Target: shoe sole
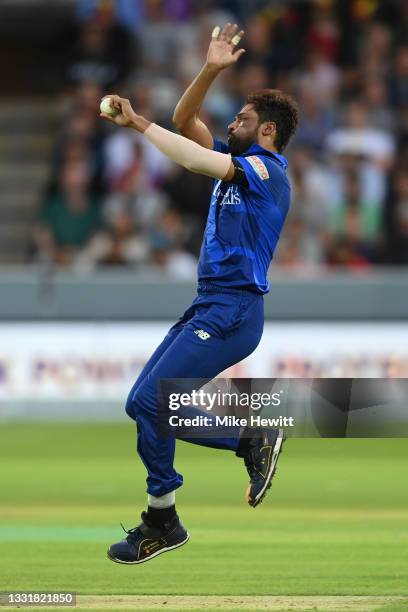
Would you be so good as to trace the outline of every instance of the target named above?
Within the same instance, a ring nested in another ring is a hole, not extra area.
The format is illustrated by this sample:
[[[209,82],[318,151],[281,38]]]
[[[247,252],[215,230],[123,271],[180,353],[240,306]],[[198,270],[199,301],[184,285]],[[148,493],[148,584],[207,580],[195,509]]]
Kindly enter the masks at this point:
[[[172,546],[163,548],[148,556],[143,559],[136,561],[123,561],[111,556],[108,550],[107,555],[108,559],[116,563],[130,565],[139,564],[148,561],[161,554],[175,549],[182,546],[182,545],[186,544],[190,537],[187,532],[187,537],[182,541]]]
[[[276,472],[276,467],[277,461],[282,450],[282,446],[285,440],[284,430],[279,428],[279,432],[274,446],[272,454],[272,459],[270,467],[267,475],[265,479],[265,483],[260,492],[258,493],[253,502],[250,502],[250,493],[251,485],[249,485],[247,492],[247,501],[251,507],[255,507],[261,503],[265,497],[272,484],[272,479]]]

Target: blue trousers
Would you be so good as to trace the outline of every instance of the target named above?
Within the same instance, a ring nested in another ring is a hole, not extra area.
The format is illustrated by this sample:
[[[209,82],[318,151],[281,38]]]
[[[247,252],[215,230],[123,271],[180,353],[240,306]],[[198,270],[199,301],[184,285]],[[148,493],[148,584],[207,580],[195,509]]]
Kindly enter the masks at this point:
[[[157,387],[159,379],[172,378],[201,378],[210,380],[227,368],[239,362],[252,353],[259,343],[263,332],[264,316],[263,296],[255,293],[222,289],[209,285],[200,285],[197,296],[176,324],[172,326],[163,340],[146,364],[132,388],[127,399],[126,412],[137,423],[137,450],[148,472],[147,483],[147,493],[156,496],[161,496],[183,485],[183,478],[174,468],[175,440],[159,436],[157,429]],[[217,448],[223,448],[235,451],[238,445],[239,428],[234,437],[222,438],[190,439],[189,441]]]

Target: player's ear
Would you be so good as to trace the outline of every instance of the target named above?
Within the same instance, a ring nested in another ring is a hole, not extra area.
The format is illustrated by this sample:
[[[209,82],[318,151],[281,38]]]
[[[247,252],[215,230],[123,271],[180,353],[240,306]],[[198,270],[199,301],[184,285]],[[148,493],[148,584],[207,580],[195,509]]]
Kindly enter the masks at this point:
[[[261,127],[261,132],[263,136],[274,136],[276,133],[276,123],[272,122],[265,122]]]

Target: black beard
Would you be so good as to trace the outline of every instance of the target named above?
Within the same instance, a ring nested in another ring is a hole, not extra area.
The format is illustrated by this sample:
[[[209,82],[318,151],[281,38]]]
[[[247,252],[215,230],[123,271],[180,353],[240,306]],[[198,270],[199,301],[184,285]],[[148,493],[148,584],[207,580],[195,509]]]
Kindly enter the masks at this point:
[[[231,135],[228,139],[229,152],[234,156],[237,156],[241,155],[251,147],[254,141],[249,139],[244,141],[238,139]]]

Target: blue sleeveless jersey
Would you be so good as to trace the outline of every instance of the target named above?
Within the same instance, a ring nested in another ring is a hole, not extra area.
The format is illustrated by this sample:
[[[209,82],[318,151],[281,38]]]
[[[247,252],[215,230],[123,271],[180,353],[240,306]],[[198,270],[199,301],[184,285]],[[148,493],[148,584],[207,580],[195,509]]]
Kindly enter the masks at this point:
[[[242,166],[249,184],[247,188],[231,183],[215,179],[211,198],[211,202],[198,265],[198,278],[199,282],[238,289],[243,289],[262,294],[269,292],[269,284],[267,274],[290,204],[290,185],[286,175],[287,161],[285,157],[254,144],[240,156],[235,156]],[[228,146],[220,141],[214,140],[214,150],[224,153],[229,153]]]

